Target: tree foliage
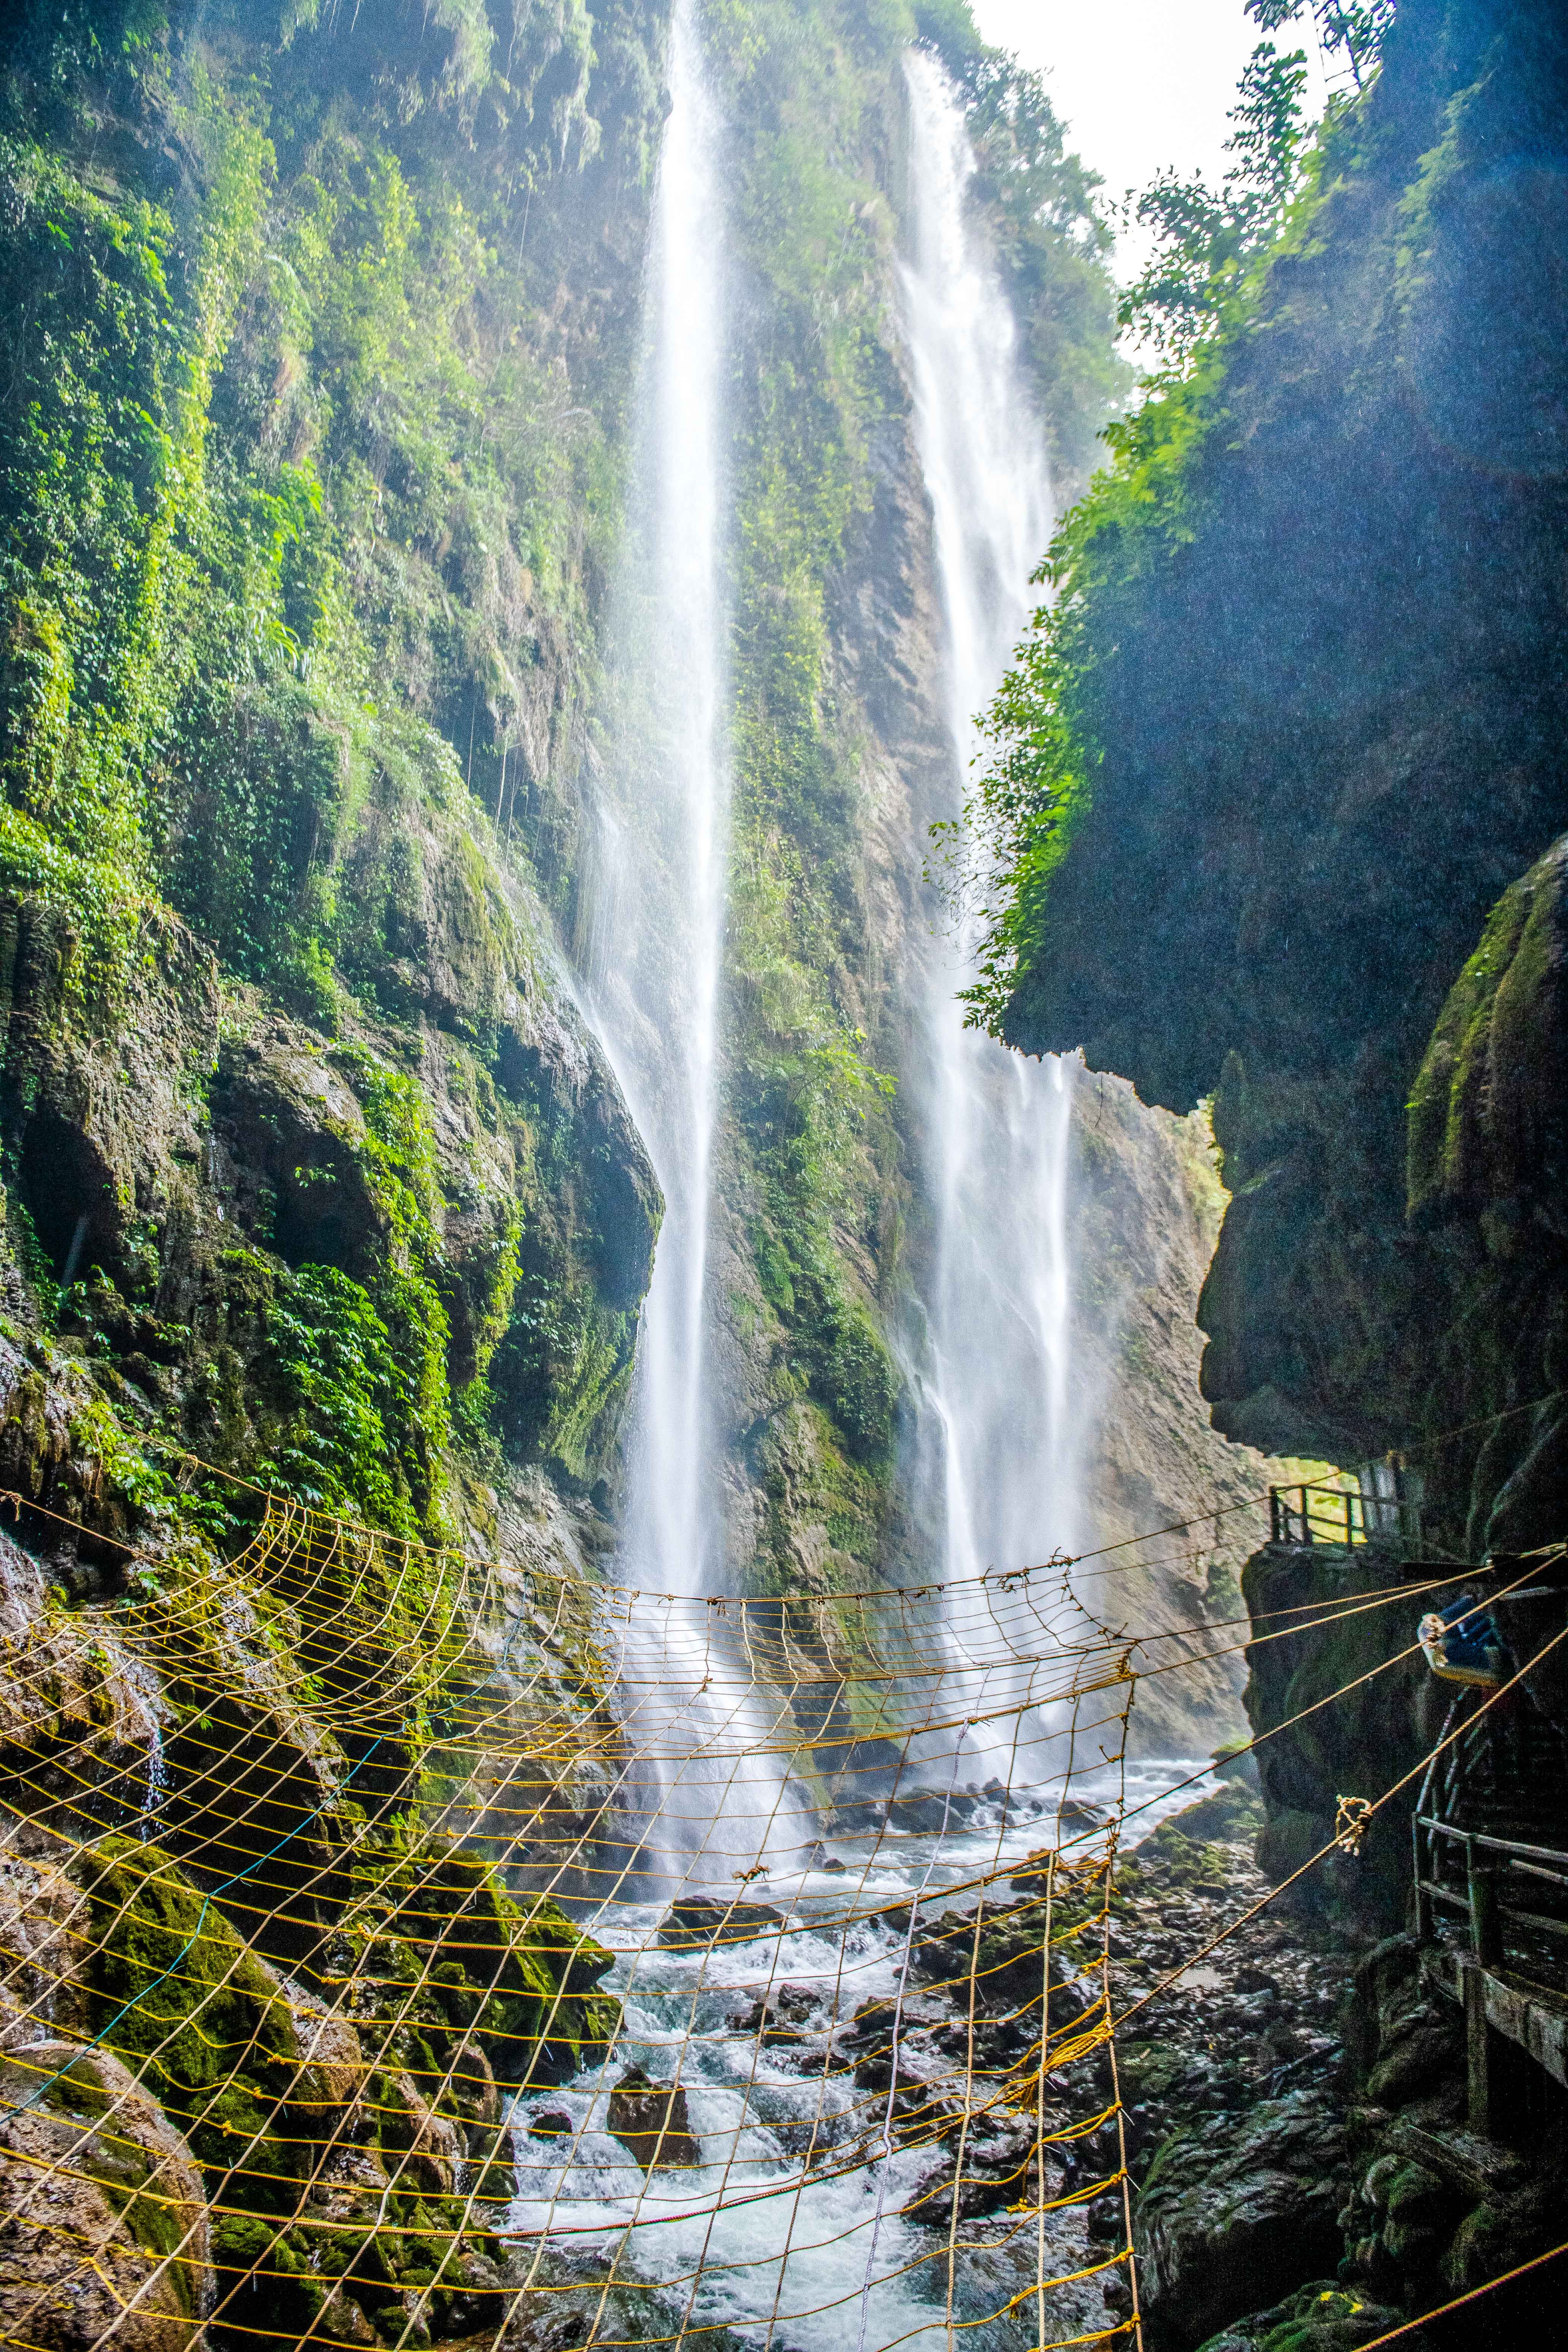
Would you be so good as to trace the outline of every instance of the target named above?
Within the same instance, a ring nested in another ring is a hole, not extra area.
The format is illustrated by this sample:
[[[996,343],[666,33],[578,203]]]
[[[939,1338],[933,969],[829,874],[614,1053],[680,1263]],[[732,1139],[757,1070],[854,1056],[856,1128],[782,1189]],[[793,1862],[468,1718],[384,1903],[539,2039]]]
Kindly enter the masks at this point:
[[[1246,0],[1246,13],[1268,34],[1309,16],[1325,56],[1342,58],[1358,95],[1377,65],[1385,34],[1394,18],[1395,0]]]
[[[1000,1034],[1014,993],[1041,934],[1052,881],[1094,799],[1098,772],[1120,723],[1105,703],[1105,648],[1194,530],[1200,452],[1224,417],[1226,367],[1255,317],[1274,260],[1302,247],[1326,173],[1326,146],[1349,119],[1334,101],[1315,142],[1304,125],[1305,57],[1263,42],[1252,52],[1230,114],[1229,166],[1218,189],[1166,173],[1138,200],[1137,217],[1157,240],[1148,265],[1121,298],[1121,320],[1152,344],[1166,363],[1136,411],[1105,429],[1110,461],[1081,504],[1067,515],[1038,576],[1047,596],[984,723],[992,757],[959,826],[938,829],[937,867],[981,925],[981,975],[969,995],[970,1019]],[[1358,72],[1370,75],[1392,11],[1373,6],[1319,32],[1354,46]],[[1248,11],[1268,31],[1293,21],[1299,8],[1257,0]]]
[[[1305,138],[1301,101],[1307,80],[1305,55],[1298,50],[1280,56],[1267,40],[1256,48],[1243,74],[1226,151],[1235,158],[1216,192],[1201,178],[1183,180],[1172,170],[1159,175],[1136,202],[1135,218],[1155,239],[1152,258],[1121,297],[1119,316],[1169,362],[1184,362],[1203,337],[1216,331],[1226,301],[1277,235],[1299,179]]]
[[[1227,299],[1281,231],[1291,198],[1300,190],[1309,140],[1301,106],[1309,75],[1303,49],[1280,54],[1268,38],[1256,47],[1241,78],[1226,151],[1233,159],[1218,189],[1169,171],[1160,174],[1136,202],[1135,218],[1154,237],[1152,257],[1121,298],[1119,316],[1170,363],[1184,363],[1203,336],[1215,331]],[[1394,0],[1247,0],[1247,13],[1267,35],[1308,21],[1325,58],[1341,57],[1358,95],[1374,72]],[[1342,100],[1331,95],[1331,111]]]
[[[978,163],[978,185],[1023,341],[1048,444],[1053,482],[1065,503],[1080,493],[1094,465],[1097,439],[1107,416],[1123,404],[1131,372],[1115,352],[1116,300],[1110,273],[1112,231],[1100,195],[1101,182],[1071,149],[1041,76],[1005,52],[983,47],[963,58],[959,76]]]

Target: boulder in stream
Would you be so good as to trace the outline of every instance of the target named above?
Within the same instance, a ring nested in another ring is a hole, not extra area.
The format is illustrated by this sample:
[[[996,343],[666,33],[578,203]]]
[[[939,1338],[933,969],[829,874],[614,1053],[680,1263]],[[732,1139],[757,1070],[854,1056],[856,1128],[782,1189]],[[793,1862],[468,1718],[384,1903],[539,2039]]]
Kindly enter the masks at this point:
[[[893,1799],[887,1807],[887,1825],[897,1831],[910,1832],[941,1833],[945,1830],[956,1827],[961,1818],[958,1801],[930,1791],[921,1791]]]
[[[645,2173],[658,2168],[696,2168],[701,2162],[700,2145],[690,2129],[686,2092],[678,2084],[656,2084],[636,2065],[621,2075],[611,2094],[608,2110],[608,2131],[626,2147]]]
[[[739,2022],[742,2032],[757,2034],[765,2048],[791,2048],[808,2039],[826,2040],[828,2027],[816,2021],[825,2003],[825,1995],[817,1986],[785,1984],[775,1987],[765,1996],[755,2001]]]
[[[692,1950],[745,1942],[761,1936],[780,1933],[787,1924],[784,1915],[771,1906],[732,1899],[727,1902],[693,1896],[676,1902],[660,1923],[657,1938],[661,1948]]]
[[[1037,2134],[1032,2121],[1024,2115],[994,2109],[972,2114],[963,2133],[962,2163],[959,2133],[952,2134],[940,2168],[924,2180],[915,2199],[902,2209],[906,2215],[935,2227],[947,2224],[952,2214],[953,2189],[957,2183],[957,2220],[964,2224],[1001,2211],[1029,2196],[1037,2150]]]
[[[1343,2249],[1337,2217],[1345,2194],[1346,2154],[1342,2124],[1326,2093],[1312,2090],[1263,2102],[1227,2126],[1216,2120],[1175,2134],[1159,2148],[1135,2201],[1134,2226],[1142,2305],[1155,2342],[1176,2348],[1200,2345],[1235,2314],[1256,2309],[1335,2268]]]

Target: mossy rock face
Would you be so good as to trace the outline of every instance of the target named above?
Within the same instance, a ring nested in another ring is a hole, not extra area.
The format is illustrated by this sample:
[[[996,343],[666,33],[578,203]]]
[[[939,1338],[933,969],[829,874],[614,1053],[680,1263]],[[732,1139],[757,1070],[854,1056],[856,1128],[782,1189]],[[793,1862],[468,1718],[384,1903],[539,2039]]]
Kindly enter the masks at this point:
[[[211,1066],[218,1034],[219,993],[212,954],[170,912],[149,913],[139,929],[127,991],[110,1051],[71,985],[81,945],[61,911],[30,892],[0,895],[0,1008],[9,1023],[0,1102],[17,1203],[27,1212],[50,1272],[58,1279],[75,1245],[77,1273],[100,1265],[122,1288],[129,1311],[145,1307],[141,1230],[144,1210],[155,1193],[167,1212],[182,1213],[193,1189],[189,1171],[200,1156],[200,1119],[189,1074]],[[156,1318],[142,1311],[141,1338],[148,1337]]]
[[[326,2101],[326,2084],[302,2059],[289,2003],[273,1971],[244,1943],[215,1900],[199,1893],[162,1849],[110,1838],[79,1865],[91,1921],[91,1948],[86,1964],[90,2026],[139,2071],[147,2090],[178,2125],[211,2182],[222,2182],[243,2158],[246,2199],[268,2210],[291,2204],[309,2167],[309,2147]]]
[[[220,2214],[211,2244],[220,2307],[210,2326],[215,2345],[248,2344],[258,2327],[295,2341],[336,2293],[377,2327],[389,2314],[402,2329],[405,2294],[439,2278],[427,2317],[434,2336],[499,2320],[500,2285],[480,2230],[466,2226],[464,2198],[472,2187],[479,2212],[508,2200],[511,2184],[498,2082],[558,2082],[603,2060],[619,2025],[619,2004],[595,1989],[614,1956],[579,1933],[552,1903],[518,1906],[482,1864],[458,1852],[416,1863],[361,1852],[363,1928],[337,1936],[328,1957],[343,1964],[334,2002],[285,1983],[239,1937],[216,1900],[200,1893],[159,1849],[111,1838],[77,1864],[91,1920],[86,1960],[88,2024],[137,2069],[150,2113],[154,2096],[181,2130]]]
[[[619,2030],[619,2003],[596,1989],[615,1955],[575,1929],[557,1906],[542,1897],[520,1905],[505,1891],[493,1871],[475,1857],[454,1851],[438,1860],[393,1865],[364,1910],[364,1924],[345,1939],[344,1956],[354,1971],[353,2001],[398,2023],[384,2052],[420,2083],[440,2085],[449,2071],[466,2072],[459,2053],[470,2046],[480,2053],[499,2083],[536,2084],[560,2083],[602,2062]]]
[[[1160,2340],[1184,2346],[1201,2342],[1228,2313],[1257,2306],[1261,2295],[1282,2284],[1315,2279],[1339,2258],[1341,2243],[1335,2213],[1342,2198],[1343,2132],[1330,2103],[1318,2094],[1300,2092],[1261,2104],[1234,2123],[1175,2134],[1158,2149],[1135,2202],[1134,2223],[1143,2310],[1160,2330]]]
[[[349,909],[342,921],[342,957],[345,971],[395,1017],[419,1014],[454,1034],[477,1042],[493,1036],[525,953],[494,865],[468,835],[457,805],[442,805],[411,781],[404,790],[389,767],[382,770],[345,864]]]
[[[0,1533],[0,1765],[12,1807],[37,1807],[59,1829],[94,1830],[106,1817],[132,1822],[146,1798],[160,1727],[148,1697],[148,1677],[103,1612],[67,1609],[41,1563]]]
[[[1163,1835],[1164,1828],[1172,1828],[1189,1840],[1233,1842],[1251,1837],[1263,1826],[1264,1813],[1260,1799],[1245,1781],[1235,1780],[1223,1782],[1218,1790],[1183,1810],[1155,1835]]]
[[[385,1598],[393,1578],[380,1549],[357,1563],[341,1548],[322,1570],[320,1587],[336,1618],[331,1645],[311,1641],[285,1599],[262,1574],[219,1563],[198,1544],[163,1556],[137,1601],[109,1615],[109,1627],[124,1632],[138,1660],[153,1662],[162,1694],[163,1787],[159,1791],[156,1834],[171,1851],[223,1857],[215,1876],[238,1875],[225,1899],[227,1915],[275,1958],[289,1965],[314,1942],[343,1897],[341,1859],[356,1818],[352,1804],[374,1795],[374,1764],[394,1765],[393,1714],[370,1767],[350,1758],[308,1700],[312,1678],[328,1666],[357,1692],[375,1693],[386,1652],[405,1622]],[[404,1675],[405,1716],[417,1713],[420,1685]],[[416,1591],[397,1597],[411,1614],[423,1596]],[[384,1620],[360,1632],[380,1603]]]
[[[1563,1205],[1568,1151],[1568,843],[1560,841],[1506,893],[1489,919],[1479,945],[1450,991],[1413,1089],[1409,1109],[1408,1200],[1411,1217],[1425,1220],[1526,1205],[1566,1232]]]
[[[1200,2347],[1200,2352],[1351,2352],[1404,2324],[1404,2315],[1352,2290],[1319,2280],[1300,2289],[1270,2310],[1231,2324]]]
[[[115,2326],[115,2338],[134,2352],[188,2352],[213,2297],[208,2222],[200,2174],[185,2145],[151,2097],[110,2051],[52,2040],[28,2045],[0,2061],[0,2336],[8,2343],[47,2345],[57,2352],[86,2352]],[[43,2167],[49,2167],[47,2194],[38,2193]],[[121,2312],[134,2297],[135,2308],[127,2321]]]

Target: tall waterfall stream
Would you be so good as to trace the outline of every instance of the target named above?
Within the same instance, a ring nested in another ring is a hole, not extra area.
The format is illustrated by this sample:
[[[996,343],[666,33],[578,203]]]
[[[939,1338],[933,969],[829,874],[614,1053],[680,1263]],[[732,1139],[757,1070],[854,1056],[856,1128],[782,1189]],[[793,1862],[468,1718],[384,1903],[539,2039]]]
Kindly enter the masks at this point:
[[[645,1860],[668,1885],[726,1879],[754,1862],[763,1844],[810,1847],[816,1828],[766,1757],[772,1726],[746,1675],[714,1662],[702,1612],[680,1602],[712,1587],[718,1562],[706,1297],[713,1148],[718,1102],[729,773],[721,716],[724,690],[722,377],[725,324],[721,128],[702,64],[690,0],[680,0],[671,31],[672,112],[666,128],[651,237],[628,543],[616,602],[622,694],[630,717],[621,730],[619,803],[603,810],[597,950],[589,976],[591,1012],[654,1160],[667,1204],[640,1338],[619,1575],[626,1583],[671,1595],[655,1636],[636,1633],[627,1660],[627,1734],[653,1760],[658,1796]]]
[[[958,992],[972,975],[966,940],[940,944],[917,991],[923,1019],[923,1176],[936,1241],[926,1308],[927,1347],[910,1364],[918,1407],[917,1472],[948,1581],[1047,1559],[1079,1540],[1077,1439],[1069,1365],[1071,1296],[1068,1215],[1071,1077],[1063,1062],[1032,1063],[964,1026]],[[1021,384],[1012,313],[969,220],[967,193],[975,167],[958,101],[935,58],[909,56],[910,253],[902,271],[917,442],[934,525],[935,557],[947,637],[946,717],[952,757],[952,815],[977,742],[973,718],[994,693],[1031,608],[1030,577],[1049,539],[1052,509],[1041,434]],[[992,1747],[976,1778],[989,1777],[1002,1759]]]
[[[945,2281],[922,2265],[932,2230],[902,2214],[932,2154],[856,2139],[854,2080],[804,2076],[761,2041],[755,2003],[783,1984],[825,2032],[873,1997],[898,1998],[905,1950],[896,1915],[842,1924],[847,1886],[870,1913],[1019,1860],[1044,1838],[1051,1724],[999,1743],[977,1727],[951,1761],[970,1793],[937,1832],[881,1842],[820,1821],[776,1754],[801,1738],[717,1627],[706,1596],[720,1589],[711,1350],[705,1300],[722,1027],[721,977],[726,839],[723,136],[689,0],[679,0],[672,34],[672,98],[655,206],[632,501],[617,625],[620,690],[636,717],[610,769],[600,822],[597,932],[584,977],[585,1002],[647,1141],[668,1203],[642,1329],[618,1580],[644,1595],[626,1666],[625,1731],[647,1759],[658,1796],[620,1893],[594,1923],[619,1958],[606,1986],[624,1999],[624,2033],[603,2072],[519,2103],[514,2229],[532,2235],[563,2275],[663,2283],[668,2335],[725,2326],[748,2343],[838,2352],[854,2326],[858,2349],[951,2343],[953,2322],[1003,2310],[972,2332],[989,2352],[1020,2352],[1039,2335],[1033,2305],[1004,2308],[1037,2262],[1036,2242],[964,2255],[947,2311]],[[914,977],[923,1184],[934,1243],[906,1360],[919,1410],[914,1482],[944,1580],[1046,1558],[1079,1534],[1067,1184],[1072,1080],[1061,1064],[1028,1065],[964,1029],[955,994],[968,973],[963,941],[925,948]],[[917,419],[948,643],[945,709],[956,809],[977,710],[993,688],[1029,608],[1029,574],[1048,537],[1051,504],[1040,436],[1021,390],[1006,304],[965,219],[973,160],[957,100],[933,59],[910,58],[910,230],[902,283]],[[629,2064],[684,2092],[701,2168],[643,2172],[607,2126],[614,2085]],[[788,1928],[707,1952],[663,1949],[656,1935],[672,1895],[736,1886],[744,1875],[788,1916]],[[851,2167],[818,2177],[823,2151],[847,2144]],[[1070,2271],[1079,2224],[1051,2222]],[[973,1793],[997,1770],[1023,1797]],[[1162,1776],[1131,1769],[1138,1797],[1154,1795]],[[1063,2319],[1095,2322],[1095,2295]]]

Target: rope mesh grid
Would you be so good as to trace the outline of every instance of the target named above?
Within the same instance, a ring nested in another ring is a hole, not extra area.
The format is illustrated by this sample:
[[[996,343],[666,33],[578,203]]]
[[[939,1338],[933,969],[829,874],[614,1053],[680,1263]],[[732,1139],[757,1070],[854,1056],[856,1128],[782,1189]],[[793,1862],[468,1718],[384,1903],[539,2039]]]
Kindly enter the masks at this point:
[[[1138,1675],[1233,1646],[1213,1627],[1163,1628],[1142,1670],[1135,1640],[1088,1612],[1062,1560],[958,1585],[756,1600],[668,1597],[433,1549],[267,1496],[253,1539],[226,1562],[195,1549],[140,1563],[123,1600],[72,1615],[98,1634],[105,1685],[137,1670],[158,1693],[149,1752],[170,1765],[163,1785],[105,1704],[61,1708],[58,1658],[5,1645],[7,1914],[0,1917],[0,2132],[9,2162],[35,2172],[12,2226],[54,2240],[31,2306],[1,2341],[52,2347],[85,2282],[107,2297],[94,2344],[342,2345],[382,2344],[798,2346],[981,2343],[1000,2352],[1125,2339],[1138,2330],[1112,2040],[1109,1906],[1127,1795],[1125,1734]],[[146,2257],[132,2273],[112,2253],[128,2231]],[[151,2097],[184,2140],[148,2130]]]

